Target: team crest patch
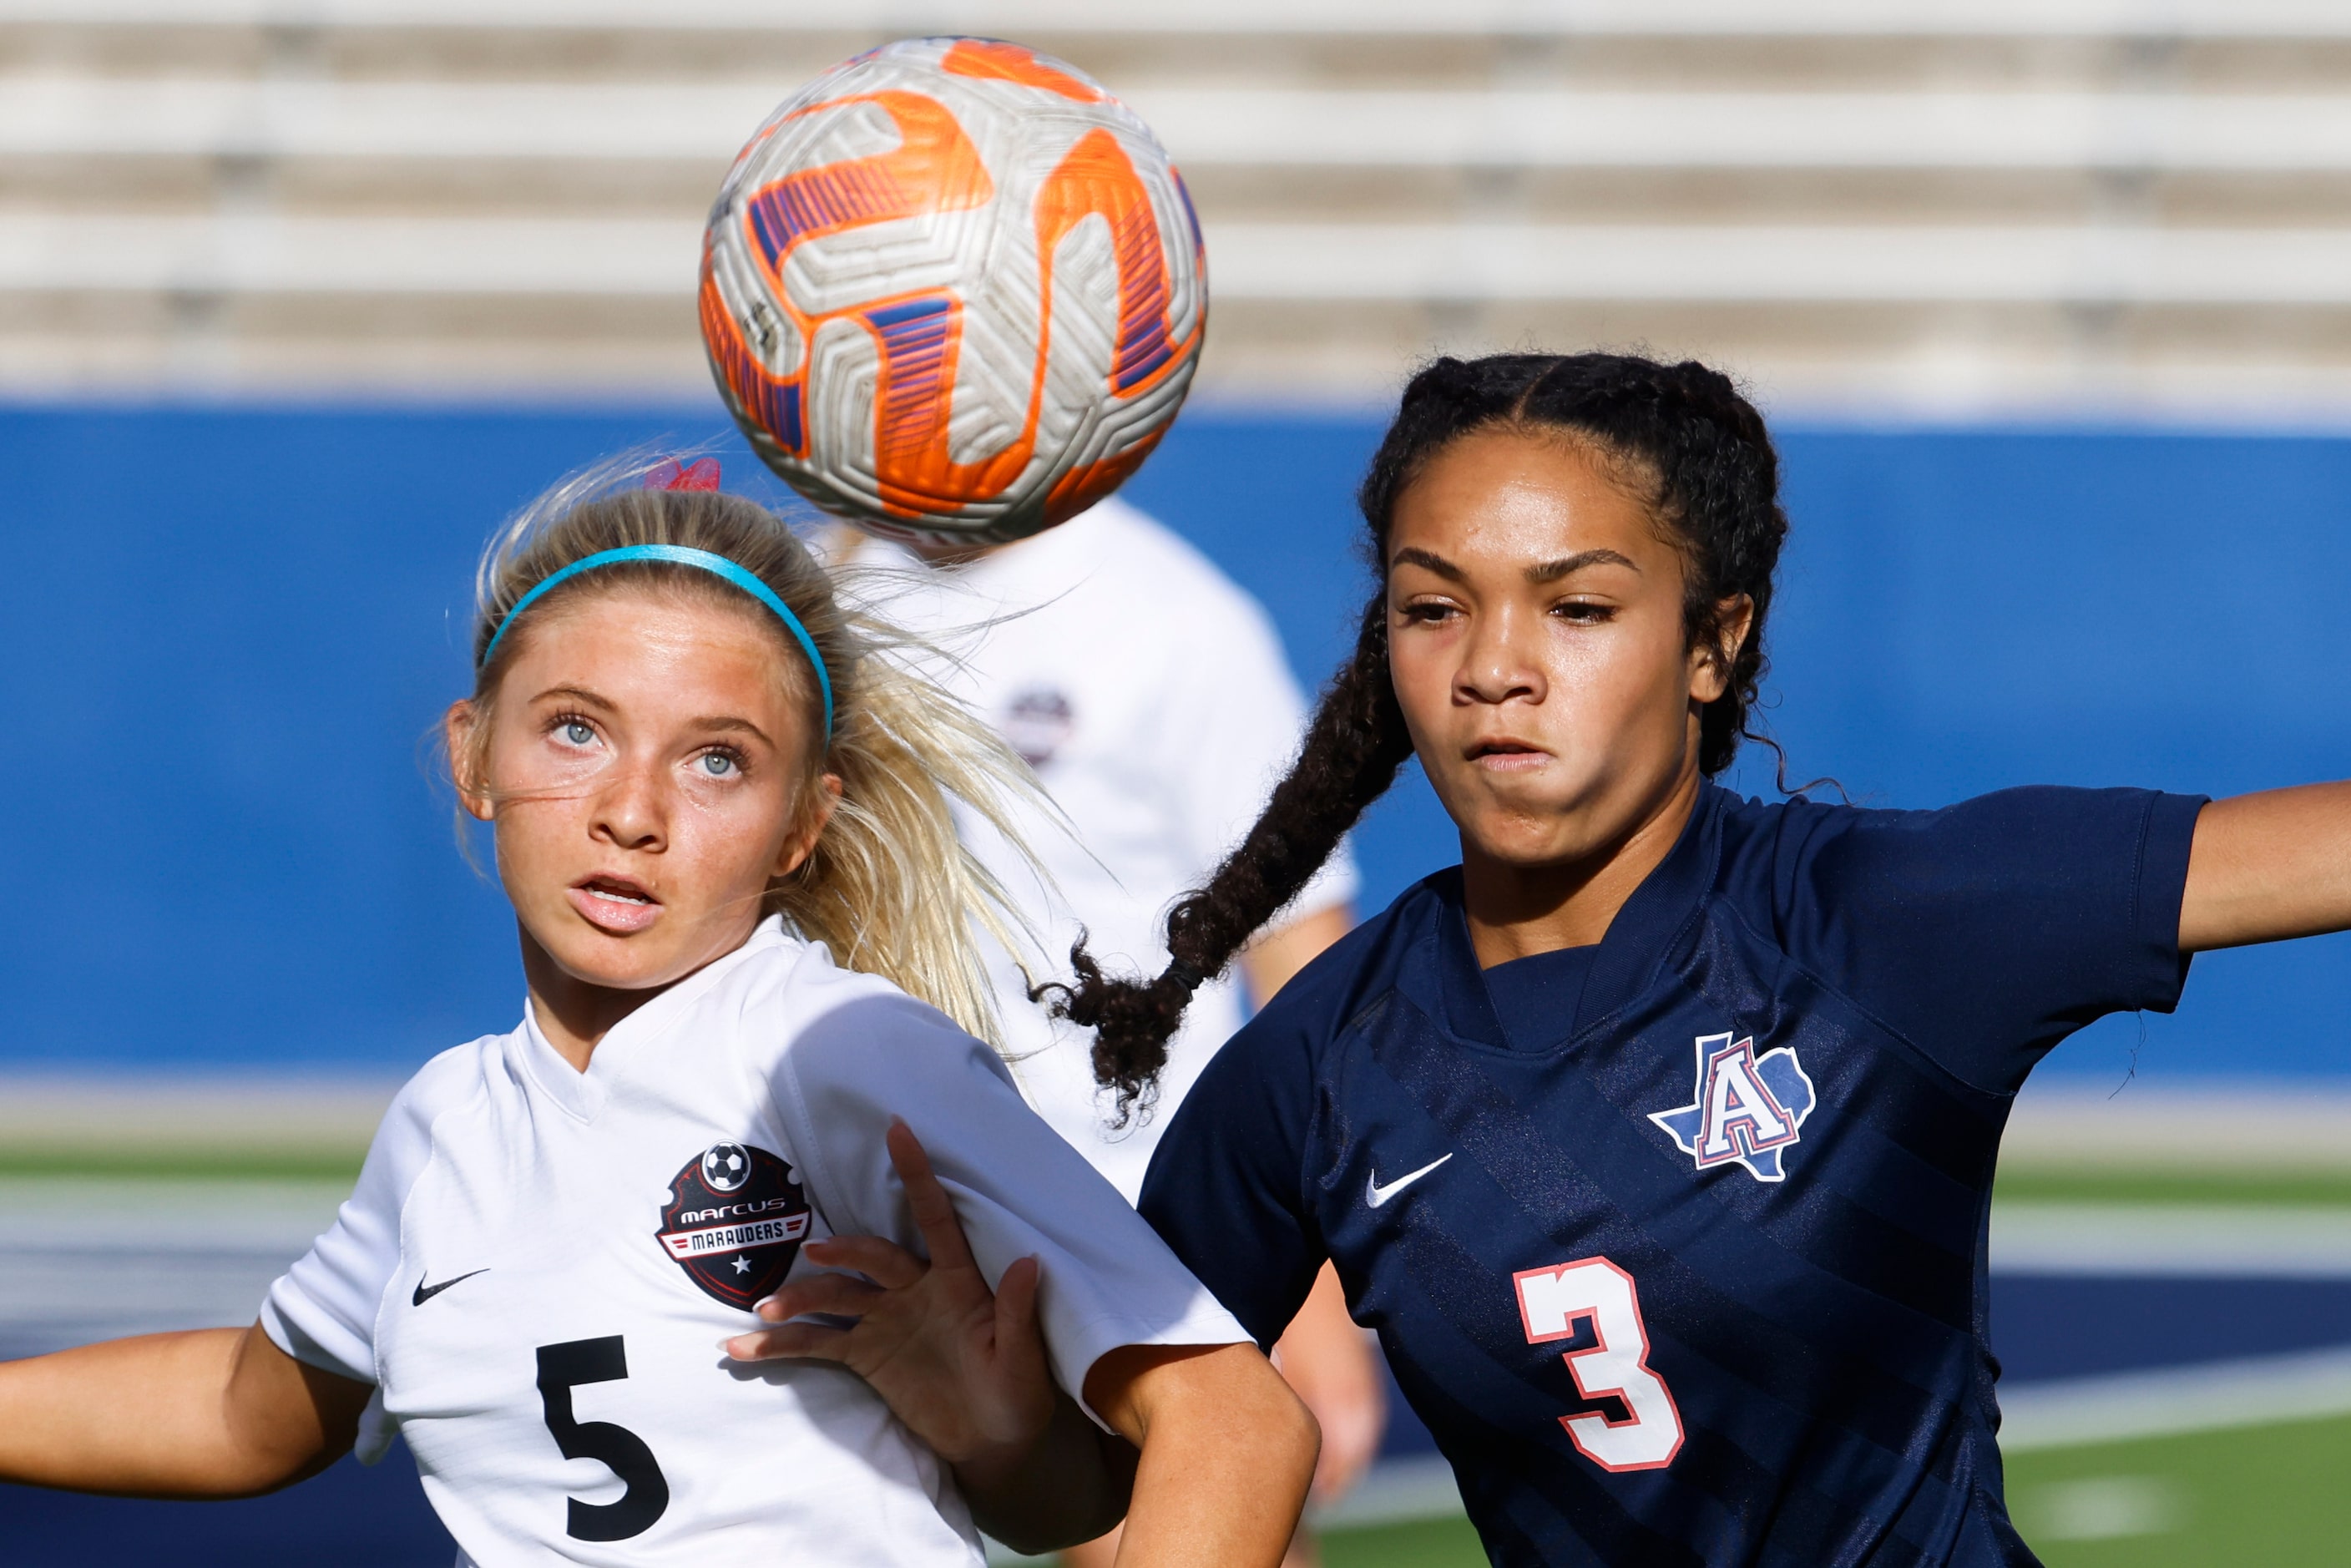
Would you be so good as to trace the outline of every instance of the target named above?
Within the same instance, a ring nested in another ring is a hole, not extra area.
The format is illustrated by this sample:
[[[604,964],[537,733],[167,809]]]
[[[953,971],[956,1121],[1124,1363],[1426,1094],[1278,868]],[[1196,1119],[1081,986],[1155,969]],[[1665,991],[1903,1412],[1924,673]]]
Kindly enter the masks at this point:
[[[1041,768],[1050,763],[1074,730],[1074,709],[1067,695],[1051,687],[1031,687],[1016,695],[999,724],[999,731],[1032,768]]]
[[[1802,1126],[1816,1103],[1815,1090],[1792,1047],[1781,1047],[1757,1056],[1752,1038],[1724,1033],[1698,1038],[1695,1103],[1649,1116],[1695,1161],[1698,1171],[1735,1161],[1760,1182],[1777,1183],[1784,1178],[1783,1152],[1800,1139]]]
[[[780,1287],[810,1228],[811,1210],[796,1174],[783,1159],[768,1151],[735,1143],[719,1143],[688,1162],[673,1180],[657,1238],[664,1249],[704,1292],[726,1304],[747,1310]]]

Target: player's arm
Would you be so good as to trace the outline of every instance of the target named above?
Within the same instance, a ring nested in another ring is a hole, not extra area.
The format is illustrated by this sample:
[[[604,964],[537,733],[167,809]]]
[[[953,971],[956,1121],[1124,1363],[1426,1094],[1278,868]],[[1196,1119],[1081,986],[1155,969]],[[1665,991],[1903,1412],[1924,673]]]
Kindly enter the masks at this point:
[[[1071,1547],[1113,1530],[1129,1511],[1139,1456],[1130,1444],[1096,1426],[1070,1396],[1055,1387],[1051,1418],[1042,1436],[1024,1449],[967,1457],[952,1468],[977,1526],[990,1537],[1026,1554],[1038,1555]]]
[[[280,1350],[256,1324],[245,1330],[221,1329],[139,1336],[0,1364],[0,1480],[68,1490],[157,1498],[225,1499],[262,1494],[313,1475],[350,1450],[371,1391],[369,1385],[308,1367]]]
[[[2271,790],[2219,800],[2204,807],[2196,821],[2180,915],[2179,946],[2189,953],[2351,929],[2351,781]]]
[[[1286,1554],[1312,1478],[1320,1438],[1313,1419],[1254,1345],[1126,1346],[1101,1357],[1086,1376],[1086,1402],[1142,1452],[1116,1562],[1126,1568],[1275,1568]]]
[[[1336,1272],[1325,1262],[1304,1305],[1284,1332],[1274,1354],[1281,1374],[1315,1417],[1323,1439],[1313,1488],[1317,1502],[1332,1503],[1347,1493],[1375,1457],[1386,1423],[1385,1392],[1368,1334],[1352,1320]],[[1343,903],[1318,908],[1259,937],[1241,953],[1240,961],[1254,1003],[1261,1009],[1303,966],[1353,928],[1353,909]]]

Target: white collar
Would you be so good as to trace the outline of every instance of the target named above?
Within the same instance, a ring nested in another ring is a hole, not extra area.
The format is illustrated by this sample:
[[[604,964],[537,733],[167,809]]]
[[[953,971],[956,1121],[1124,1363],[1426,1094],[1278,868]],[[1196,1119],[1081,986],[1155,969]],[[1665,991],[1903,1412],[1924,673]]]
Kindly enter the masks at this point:
[[[649,1044],[659,1040],[694,1006],[732,972],[755,955],[798,941],[786,931],[780,915],[763,918],[740,946],[711,961],[647,1000],[610,1030],[593,1049],[585,1072],[575,1069],[551,1044],[537,1020],[535,1008],[527,995],[522,1027],[510,1037],[510,1057],[528,1080],[572,1117],[591,1122],[608,1099],[617,1081]]]

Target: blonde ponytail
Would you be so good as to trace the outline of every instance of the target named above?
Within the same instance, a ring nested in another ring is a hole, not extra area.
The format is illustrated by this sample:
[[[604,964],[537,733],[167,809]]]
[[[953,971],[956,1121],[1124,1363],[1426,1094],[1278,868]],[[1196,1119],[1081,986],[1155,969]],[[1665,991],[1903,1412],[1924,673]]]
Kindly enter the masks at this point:
[[[768,904],[811,939],[824,941],[844,967],[881,975],[934,1006],[989,1043],[1002,1045],[994,998],[973,933],[983,930],[1013,953],[1035,943],[1002,886],[958,837],[950,802],[960,800],[1023,854],[1027,853],[1008,803],[1025,795],[1050,812],[1026,764],[960,701],[915,671],[908,656],[920,651],[909,636],[876,617],[860,613],[851,621],[867,644],[841,712],[828,766],[842,781],[841,800],[802,871],[770,889]]]

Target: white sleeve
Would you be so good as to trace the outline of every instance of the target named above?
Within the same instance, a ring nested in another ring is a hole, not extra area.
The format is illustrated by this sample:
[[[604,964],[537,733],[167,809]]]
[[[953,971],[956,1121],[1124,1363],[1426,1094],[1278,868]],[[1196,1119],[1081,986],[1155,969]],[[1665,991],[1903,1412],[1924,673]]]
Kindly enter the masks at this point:
[[[334,1224],[269,1289],[259,1315],[264,1331],[280,1349],[302,1363],[361,1383],[379,1383],[374,1341],[375,1322],[401,1256],[401,1216],[408,1192],[428,1164],[431,1151],[430,1124],[413,1080],[390,1107],[373,1140],[354,1191],[340,1207]]]
[[[1019,1257],[1036,1255],[1041,1264],[1040,1318],[1055,1376],[1081,1403],[1085,1375],[1101,1355],[1122,1345],[1246,1343],[1249,1336],[1107,1181],[1024,1103],[1000,1059],[937,1012],[894,991],[869,990],[819,1016],[793,1040],[775,1071],[773,1094],[816,1200],[835,1232],[879,1235],[917,1252],[925,1250],[883,1142],[892,1117],[903,1118],[918,1137],[955,1205],[978,1265],[992,1286]]]
[[[1157,733],[1163,745],[1162,778],[1167,779],[1190,855],[1202,879],[1239,842],[1300,755],[1308,720],[1307,706],[1271,624],[1260,607],[1236,591],[1224,613],[1207,617],[1168,673],[1171,688]],[[1360,880],[1344,841],[1274,925],[1353,901]]]

